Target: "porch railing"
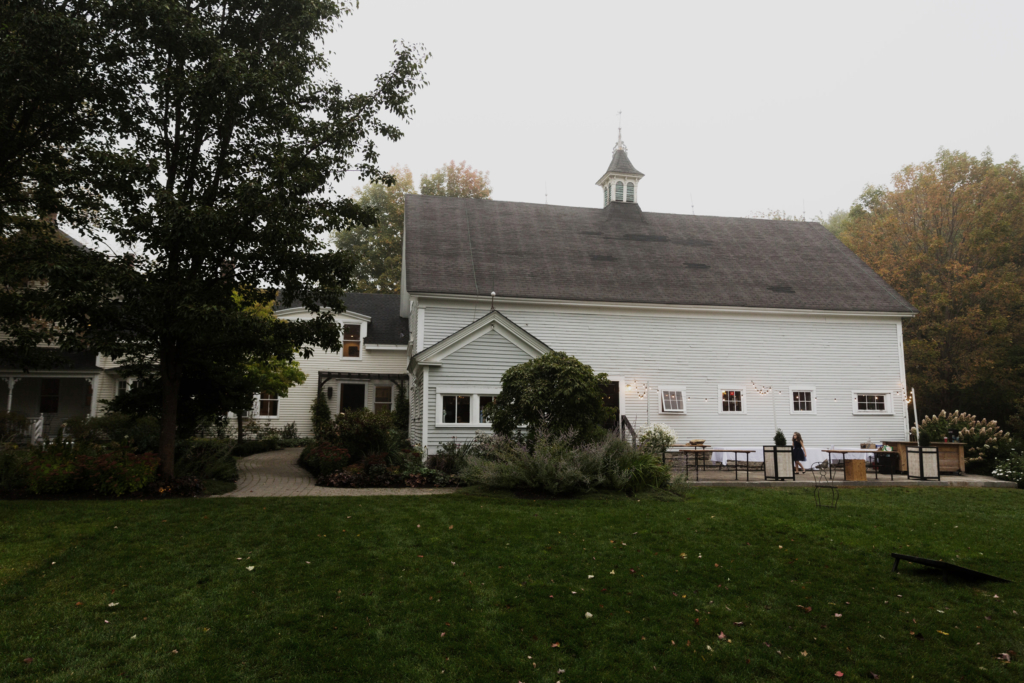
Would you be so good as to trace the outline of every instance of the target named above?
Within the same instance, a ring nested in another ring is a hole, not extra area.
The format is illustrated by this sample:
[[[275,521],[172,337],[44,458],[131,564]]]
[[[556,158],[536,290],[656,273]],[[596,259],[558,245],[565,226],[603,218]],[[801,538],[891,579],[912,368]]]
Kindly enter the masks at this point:
[[[636,447],[637,441],[637,433],[626,416],[621,414],[620,419],[621,424],[620,435],[624,441],[626,438],[626,431],[630,434],[633,447]]]

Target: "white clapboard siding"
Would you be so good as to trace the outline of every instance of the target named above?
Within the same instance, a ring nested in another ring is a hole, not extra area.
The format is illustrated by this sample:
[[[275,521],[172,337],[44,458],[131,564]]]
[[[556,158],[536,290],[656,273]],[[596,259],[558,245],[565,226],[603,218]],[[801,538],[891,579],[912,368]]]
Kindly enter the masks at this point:
[[[500,386],[502,374],[509,368],[529,360],[533,357],[496,332],[489,332],[445,357],[440,367],[431,368],[429,374],[428,399],[427,409],[429,452],[435,452],[438,445],[454,440],[460,442],[471,441],[479,431],[489,432],[489,428],[451,426],[436,427],[437,393],[437,387],[465,387]]]
[[[902,352],[900,318],[888,316],[727,311],[672,310],[519,303],[497,309],[554,350],[565,351],[615,380],[648,382],[651,386],[644,400],[634,391],[625,391],[624,413],[640,428],[649,420],[670,425],[680,440],[703,438],[711,445],[732,446],[770,444],[776,423],[788,435],[799,430],[809,446],[856,445],[866,440],[906,439],[906,407],[898,394],[903,388]],[[487,313],[488,308],[460,302],[420,298],[424,344],[430,346]],[[893,415],[854,415],[852,391],[893,392]],[[660,412],[657,386],[686,387],[687,414]],[[721,384],[746,389],[746,414],[720,414],[718,402]],[[789,387],[815,387],[816,415],[790,415]],[[757,394],[752,383],[774,388],[775,416],[770,397]]]
[[[420,370],[415,376],[410,391],[410,414],[409,435],[410,443],[421,448],[423,440],[422,423],[423,418],[422,401],[422,382],[423,374]]]

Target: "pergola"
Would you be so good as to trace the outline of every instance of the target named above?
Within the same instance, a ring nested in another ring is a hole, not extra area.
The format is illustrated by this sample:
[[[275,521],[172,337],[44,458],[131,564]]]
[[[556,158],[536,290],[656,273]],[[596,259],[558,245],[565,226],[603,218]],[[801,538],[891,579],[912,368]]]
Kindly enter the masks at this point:
[[[399,387],[403,387],[408,377],[405,373],[367,373],[345,372],[318,371],[318,393],[323,390],[325,383],[332,380],[349,380],[362,382],[377,381],[383,380],[390,381]]]

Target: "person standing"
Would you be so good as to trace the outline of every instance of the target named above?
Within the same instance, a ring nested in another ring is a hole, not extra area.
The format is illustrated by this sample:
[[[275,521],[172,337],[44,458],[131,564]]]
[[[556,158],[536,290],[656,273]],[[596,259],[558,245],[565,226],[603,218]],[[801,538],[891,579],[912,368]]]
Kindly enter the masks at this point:
[[[806,471],[803,465],[807,458],[806,452],[801,434],[798,432],[794,432],[792,439],[792,451],[794,463],[797,472],[801,473],[805,473]]]

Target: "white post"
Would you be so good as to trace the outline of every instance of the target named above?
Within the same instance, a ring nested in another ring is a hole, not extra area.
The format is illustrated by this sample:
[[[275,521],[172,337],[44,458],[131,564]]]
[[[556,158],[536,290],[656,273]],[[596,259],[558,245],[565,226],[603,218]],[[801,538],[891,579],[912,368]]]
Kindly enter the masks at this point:
[[[915,434],[916,432],[918,446],[922,445],[921,444],[921,435],[918,422],[918,417],[916,405],[916,394],[914,389],[912,387],[911,393],[914,411],[915,427]]]
[[[89,388],[89,411],[86,417],[95,417],[96,415],[98,395],[96,377],[86,377],[85,380]]]
[[[14,387],[17,382],[20,378],[11,377],[7,377],[8,392],[7,407],[7,414],[11,413],[13,402],[13,393]]]

